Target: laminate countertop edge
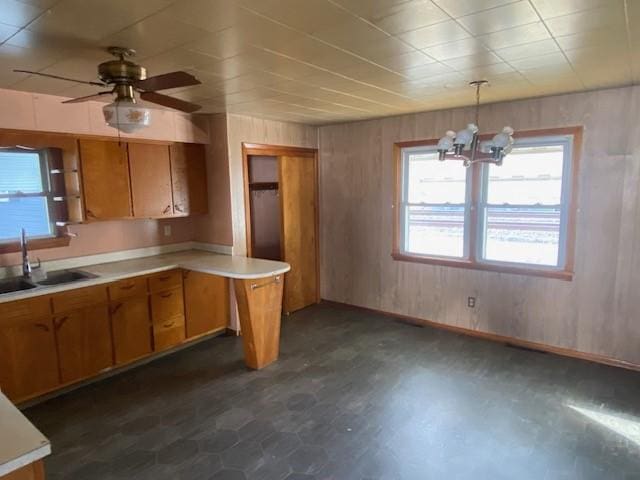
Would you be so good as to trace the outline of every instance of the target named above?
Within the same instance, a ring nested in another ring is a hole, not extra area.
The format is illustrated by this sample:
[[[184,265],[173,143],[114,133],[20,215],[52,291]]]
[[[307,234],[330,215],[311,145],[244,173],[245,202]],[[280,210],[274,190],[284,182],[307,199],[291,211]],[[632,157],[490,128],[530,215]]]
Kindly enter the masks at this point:
[[[0,424],[2,428],[0,432],[0,478],[12,472],[37,461],[51,454],[51,445],[44,435],[0,392]]]
[[[32,289],[9,293],[0,295],[0,303],[19,300],[97,285],[109,283],[128,278],[157,273],[178,268],[226,277],[233,279],[255,279],[284,274],[290,270],[290,265],[284,262],[220,254],[197,250],[188,250],[178,252],[78,267],[73,270],[81,270],[97,276],[96,277],[74,282],[53,286],[42,286]]]

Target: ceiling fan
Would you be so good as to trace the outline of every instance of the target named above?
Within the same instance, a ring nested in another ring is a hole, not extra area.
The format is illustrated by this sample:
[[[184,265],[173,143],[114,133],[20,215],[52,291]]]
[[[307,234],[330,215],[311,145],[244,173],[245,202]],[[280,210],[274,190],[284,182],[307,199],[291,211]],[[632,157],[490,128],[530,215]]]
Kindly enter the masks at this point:
[[[25,70],[13,70],[16,72],[42,76],[100,87],[113,87],[109,90],[98,92],[94,94],[64,101],[63,103],[77,103],[96,99],[106,95],[116,94],[116,100],[135,100],[134,92],[138,92],[141,99],[164,106],[189,113],[197,111],[201,106],[156,92],[160,90],[191,86],[201,84],[194,76],[182,71],[178,71],[151,77],[147,77],[146,68],[126,59],[135,55],[135,50],[121,47],[108,47],[107,51],[118,58],[98,65],[98,75],[101,82],[79,80],[45,73]]]
[[[159,93],[157,91],[175,88],[192,86],[202,84],[199,80],[189,73],[182,71],[176,71],[151,77],[147,77],[146,69],[127,59],[135,55],[135,50],[122,47],[108,47],[107,51],[116,57],[116,60],[107,61],[98,65],[98,76],[100,81],[87,81],[69,78],[40,72],[17,69],[13,72],[25,73],[100,87],[109,89],[90,95],[64,101],[61,103],[76,103],[99,99],[105,96],[115,94],[115,100],[103,109],[105,119],[108,124],[120,130],[127,132],[149,125],[150,115],[150,110],[136,106],[136,93],[143,100],[187,113],[192,113],[200,109],[199,105]]]

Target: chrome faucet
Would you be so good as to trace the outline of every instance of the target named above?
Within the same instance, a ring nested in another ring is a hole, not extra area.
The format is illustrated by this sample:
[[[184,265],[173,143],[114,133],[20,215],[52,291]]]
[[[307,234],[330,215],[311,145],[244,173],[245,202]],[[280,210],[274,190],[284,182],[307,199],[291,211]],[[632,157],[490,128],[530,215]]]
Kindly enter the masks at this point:
[[[22,264],[22,273],[23,277],[27,278],[31,278],[32,268],[28,256],[28,250],[26,236],[26,232],[23,227],[21,230],[21,242]]]

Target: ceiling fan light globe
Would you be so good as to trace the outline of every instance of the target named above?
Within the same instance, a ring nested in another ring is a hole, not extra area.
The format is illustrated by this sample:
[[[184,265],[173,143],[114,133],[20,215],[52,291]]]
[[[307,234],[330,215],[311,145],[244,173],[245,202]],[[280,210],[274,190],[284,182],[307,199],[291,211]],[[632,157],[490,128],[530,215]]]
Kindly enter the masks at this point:
[[[119,100],[111,103],[103,107],[103,114],[106,124],[124,133],[133,133],[136,131],[149,126],[151,121],[151,109],[140,106],[129,100]]]

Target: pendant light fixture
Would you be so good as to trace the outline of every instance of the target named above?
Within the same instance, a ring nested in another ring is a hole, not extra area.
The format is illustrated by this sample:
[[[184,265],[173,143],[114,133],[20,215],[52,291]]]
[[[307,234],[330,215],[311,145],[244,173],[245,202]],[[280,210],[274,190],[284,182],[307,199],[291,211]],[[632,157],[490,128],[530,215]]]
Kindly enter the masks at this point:
[[[440,160],[462,160],[464,166],[468,167],[474,163],[489,163],[497,165],[501,165],[504,158],[513,148],[513,136],[514,131],[510,126],[506,126],[489,141],[480,142],[478,131],[480,98],[480,90],[482,86],[488,84],[487,80],[470,81],[470,85],[476,88],[475,123],[469,123],[467,127],[457,132],[449,129],[438,142],[437,149]],[[469,154],[463,154],[468,150]]]

